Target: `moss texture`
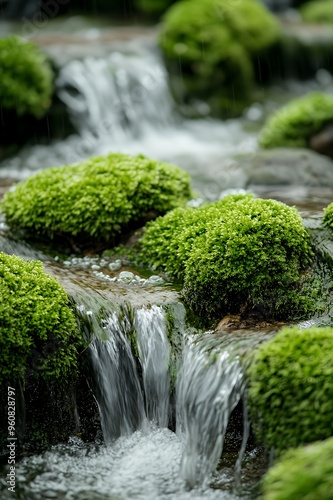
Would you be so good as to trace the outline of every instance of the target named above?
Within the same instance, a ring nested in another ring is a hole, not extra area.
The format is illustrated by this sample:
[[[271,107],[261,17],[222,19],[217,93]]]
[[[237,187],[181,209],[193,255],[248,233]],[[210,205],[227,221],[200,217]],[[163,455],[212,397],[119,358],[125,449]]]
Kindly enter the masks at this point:
[[[256,353],[254,360],[248,372],[250,381],[249,400],[253,422],[259,439],[269,447],[274,447],[277,453],[292,448],[318,440],[330,437],[333,433],[333,422],[332,418],[333,406],[333,366],[332,361],[333,339],[333,328],[326,328],[314,327],[308,330],[304,330],[294,327],[282,329],[274,339],[262,345]]]
[[[291,450],[266,474],[263,485],[264,493],[264,500],[331,500],[333,489],[333,438],[295,450]]]
[[[160,44],[171,72],[177,74],[181,65],[181,77],[184,84],[185,99],[200,98],[208,101],[213,110],[227,114],[238,111],[250,101],[254,83],[254,70],[252,61],[277,41],[279,34],[278,24],[272,15],[257,0],[239,0],[233,3],[228,0],[182,0],[170,8],[166,13],[160,39]]]
[[[324,216],[323,220],[325,224],[326,225],[331,229],[333,229],[333,203],[330,203],[324,210]]]
[[[301,7],[301,15],[304,21],[306,22],[318,24],[324,24],[333,25],[333,5],[331,0],[313,0]]]
[[[289,315],[292,297],[288,297],[288,290],[293,293],[292,288],[299,281],[300,271],[308,265],[312,255],[309,236],[303,225],[302,220],[297,210],[277,201],[256,199],[249,195],[231,195],[218,202],[199,209],[185,208],[172,211],[164,217],[148,224],[145,234],[141,241],[141,256],[144,261],[154,267],[162,269],[184,282],[184,293],[187,303],[202,317],[213,319],[230,312],[238,312],[245,307],[253,308],[263,306],[263,315]]]
[[[18,115],[29,114],[33,115],[37,117],[42,117],[50,106],[53,89],[53,73],[45,55],[33,44],[15,36],[11,36],[0,40],[0,72],[1,76],[0,87],[0,107],[6,110],[15,110]]]
[[[309,139],[315,134],[319,132],[325,125],[333,121],[333,97],[319,92],[315,92],[293,101],[288,104],[279,110],[269,118],[260,135],[259,139],[259,143],[261,147],[266,149],[280,147],[307,147]]]
[[[139,222],[143,223],[148,219],[184,204],[191,196],[189,176],[176,167],[140,156],[135,157],[119,154],[111,154],[104,157],[93,158],[75,165],[47,169],[38,173],[16,187],[14,191],[8,192],[5,196],[1,207],[10,226],[27,230],[37,235],[42,235],[54,238],[59,235],[75,237],[79,241],[87,240],[96,242],[108,241],[115,235],[128,228],[132,224]]]
[[[41,261],[27,261],[15,256],[10,256],[0,252],[0,294],[1,298],[0,309],[0,345],[2,362],[0,372],[0,386],[6,381],[13,383],[17,380],[29,376],[40,377],[45,380],[65,379],[76,373],[78,350],[81,340],[75,318],[70,308],[67,296],[65,292],[55,279],[45,273]]]

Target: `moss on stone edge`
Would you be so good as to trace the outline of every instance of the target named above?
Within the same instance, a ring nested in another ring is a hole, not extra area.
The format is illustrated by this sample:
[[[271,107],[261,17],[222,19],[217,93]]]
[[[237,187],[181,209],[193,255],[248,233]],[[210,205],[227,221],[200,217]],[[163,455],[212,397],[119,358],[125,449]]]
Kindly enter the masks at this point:
[[[53,89],[53,74],[49,63],[44,55],[37,46],[16,36],[12,36],[4,39],[0,39],[0,107],[4,109],[16,111],[19,115],[30,114],[38,117],[42,117],[50,106]]]
[[[266,475],[263,482],[264,500],[331,500],[333,489],[333,438],[290,451],[284,455],[280,462],[271,468]]]
[[[287,449],[318,440],[327,438],[333,435],[333,365],[332,361],[333,343],[333,329],[316,327],[306,330],[294,327],[283,329],[270,341],[262,345],[256,353],[254,360],[248,371],[250,384],[249,395],[249,402],[255,430],[260,440],[269,447],[274,447],[277,453]]]
[[[309,139],[315,134],[319,132],[326,124],[333,121],[333,97],[319,92],[315,92],[307,95],[299,99],[294,100],[279,110],[269,118],[260,135],[259,140],[260,146],[265,149],[280,147],[307,147]]]
[[[184,295],[187,302],[201,318],[212,319],[222,317],[225,313],[238,312],[246,307],[250,309],[261,308],[262,315],[276,317],[292,316],[300,298],[293,287],[299,282],[300,271],[308,266],[312,257],[309,234],[304,227],[300,216],[296,209],[274,200],[255,199],[250,195],[231,195],[218,202],[199,209],[191,208],[177,209],[147,225],[145,233],[141,241],[141,257],[144,262],[168,272],[184,282]],[[307,307],[306,300],[302,307]]]
[[[149,218],[159,215],[184,204],[191,196],[189,176],[177,167],[149,159],[142,156],[132,157],[121,154],[111,154],[104,157],[93,158],[75,165],[47,169],[36,174],[17,186],[15,190],[5,194],[1,207],[9,225],[15,228],[22,228],[37,235],[45,235],[53,239],[57,235],[75,237],[79,240],[109,241],[111,237],[128,228],[131,223],[144,222]]]
[[[324,210],[324,216],[323,220],[326,225],[332,229],[333,229],[333,203],[330,203]]]
[[[214,111],[226,114],[237,113],[250,102],[254,84],[254,74],[252,60],[257,58],[261,53],[275,43],[279,37],[278,23],[270,13],[256,0],[239,0],[232,5],[229,0],[182,0],[169,9],[164,18],[164,23],[160,37],[160,45],[172,74],[177,73],[181,64],[181,76],[185,90],[185,97],[207,100]]]
[[[311,23],[324,24],[333,25],[333,5],[331,0],[314,0],[307,3],[300,9],[301,15],[304,21]]]
[[[45,273],[41,261],[26,261],[18,257],[7,255],[0,251],[0,347],[1,353],[0,386],[5,382],[12,382],[30,375],[52,381],[59,379],[64,380],[76,373],[78,350],[81,340],[75,318],[69,306],[68,298],[65,292],[55,279]]]

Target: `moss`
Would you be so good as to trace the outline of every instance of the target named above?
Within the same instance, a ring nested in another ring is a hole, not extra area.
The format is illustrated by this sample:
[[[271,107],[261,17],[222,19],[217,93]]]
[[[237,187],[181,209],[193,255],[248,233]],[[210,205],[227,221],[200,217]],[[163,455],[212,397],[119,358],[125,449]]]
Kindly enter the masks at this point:
[[[41,261],[27,261],[15,256],[10,256],[0,252],[0,294],[1,298],[0,311],[0,341],[2,362],[0,373],[0,385],[6,381],[13,383],[16,380],[31,376],[40,377],[45,380],[66,379],[76,373],[78,350],[81,340],[74,316],[68,304],[68,299],[65,292],[55,279],[45,273]]]
[[[319,132],[326,124],[333,121],[333,97],[319,92],[315,92],[293,101],[276,112],[273,116],[269,118],[261,133],[259,140],[260,146],[265,149],[279,147],[307,147],[309,139],[315,134]]]
[[[184,282],[184,294],[186,301],[202,318],[213,319],[231,312],[238,312],[246,307],[251,309],[262,307],[263,316],[281,316],[294,314],[299,294],[293,289],[300,279],[300,271],[310,263],[312,253],[308,234],[296,209],[287,206],[282,203],[272,200],[255,199],[250,195],[235,197],[231,195],[219,202],[199,209],[192,208],[178,209],[149,224],[141,241],[141,258],[155,267],[163,269]]]
[[[331,0],[315,0],[308,3],[306,3],[300,10],[302,18],[306,22],[312,23],[333,25],[333,5]]]
[[[252,60],[256,60],[260,53],[275,43],[279,36],[278,24],[272,15],[256,0],[239,0],[232,6],[229,0],[182,0],[170,8],[164,18],[164,24],[160,38],[160,45],[164,53],[168,65],[172,74],[177,74],[181,65],[181,78],[185,87],[184,91],[186,99],[197,98],[206,99],[218,112],[227,113],[237,112],[250,101],[254,85],[254,73]]]
[[[264,495],[264,500],[331,500],[333,489],[333,438],[294,450],[290,450],[281,460],[269,470],[264,479],[263,485]]]
[[[333,229],[333,203],[330,203],[324,210],[324,216],[323,220],[325,225],[326,225],[331,229]]]
[[[333,434],[333,385],[332,381],[333,369],[332,360],[333,338],[333,329],[314,327],[308,330],[302,330],[295,327],[284,329],[272,340],[262,345],[256,353],[253,363],[249,369],[249,378],[250,382],[249,399],[252,417],[258,437],[269,447],[274,447],[278,453],[286,449],[329,437]]]
[[[6,110],[15,110],[18,115],[29,114],[39,117],[43,116],[51,104],[51,98],[53,90],[53,74],[45,55],[33,44],[15,36],[11,36],[0,40],[0,71],[1,75],[0,88],[0,107]]]
[[[79,164],[43,170],[19,185],[14,191],[6,193],[1,208],[7,219],[9,225],[18,228],[22,228],[37,235],[53,238],[60,235],[74,237],[79,241],[87,240],[97,242],[106,241],[138,222],[142,224],[147,220],[185,203],[191,196],[189,176],[176,167],[148,159],[143,156],[132,157],[121,154],[111,154],[104,157],[93,158]]]

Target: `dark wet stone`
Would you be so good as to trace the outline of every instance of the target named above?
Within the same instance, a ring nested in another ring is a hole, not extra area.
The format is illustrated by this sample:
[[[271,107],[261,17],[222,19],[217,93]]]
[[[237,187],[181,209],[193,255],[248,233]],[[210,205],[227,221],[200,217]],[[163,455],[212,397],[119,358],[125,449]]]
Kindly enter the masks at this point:
[[[325,155],[333,159],[333,123],[325,125],[325,128],[311,138],[309,144],[310,148],[320,154]]]

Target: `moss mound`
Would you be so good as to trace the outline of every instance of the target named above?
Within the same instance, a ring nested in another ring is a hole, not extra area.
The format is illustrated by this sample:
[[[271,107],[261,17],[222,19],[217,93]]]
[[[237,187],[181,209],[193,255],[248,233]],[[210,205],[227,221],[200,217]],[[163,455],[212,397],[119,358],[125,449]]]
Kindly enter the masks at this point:
[[[94,158],[75,165],[47,169],[38,173],[16,187],[15,190],[6,194],[1,206],[9,225],[53,238],[60,235],[74,237],[79,241],[107,242],[114,236],[124,230],[129,228],[130,224],[143,223],[148,219],[184,204],[191,196],[189,176],[174,166],[148,159],[143,156],[132,157],[121,154],[112,154],[107,156]]]
[[[81,338],[77,328],[76,320],[69,306],[68,298],[65,292],[55,279],[45,273],[40,261],[27,261],[15,256],[10,256],[0,252],[0,295],[2,299],[0,305],[0,342],[1,354],[0,385],[6,381],[13,383],[17,380],[33,374],[46,380],[65,379],[76,372],[78,350]]]
[[[45,55],[33,44],[25,41],[15,36],[12,36],[4,39],[0,39],[0,72],[1,76],[0,85],[0,107],[6,110],[14,110],[20,115],[29,114],[39,117],[43,116],[51,104],[51,98],[53,90],[53,74]]]
[[[259,140],[260,146],[265,149],[279,147],[307,147],[309,139],[315,134],[319,132],[325,125],[333,121],[333,97],[317,92],[315,92],[293,101],[276,112],[267,122],[261,133]]]
[[[323,219],[325,224],[332,229],[333,229],[333,203],[330,203],[324,210],[324,217]]]
[[[294,450],[290,450],[282,459],[282,460],[269,470],[265,477],[263,485],[264,493],[264,500],[331,500],[333,489],[333,438]]]
[[[229,0],[182,0],[169,9],[164,18],[164,24],[160,38],[160,45],[164,53],[171,74],[177,74],[181,65],[181,78],[184,83],[185,99],[199,98],[209,101],[213,110],[227,114],[236,113],[250,101],[254,83],[254,71],[252,62],[265,50],[275,43],[279,36],[278,24],[272,15],[257,0],[239,0],[232,5]]]
[[[333,25],[333,5],[331,0],[315,0],[305,4],[301,9],[301,13],[302,17],[305,22],[320,24],[326,24]]]
[[[311,252],[309,236],[296,209],[289,207],[282,203],[272,200],[255,199],[250,195],[230,195],[221,201],[199,209],[191,208],[178,209],[148,224],[145,234],[141,241],[141,255],[143,260],[153,266],[163,269],[184,282],[184,292],[187,303],[201,316],[211,320],[230,312],[238,312],[243,308],[263,307],[263,315],[289,314],[288,309],[291,305],[287,291],[292,289],[299,279],[301,269],[306,267],[311,259]]]
[[[259,438],[269,447],[274,447],[278,453],[289,448],[293,448],[303,444],[330,437],[333,433],[333,365],[332,361],[333,343],[333,329],[314,327],[308,330],[302,330],[294,327],[284,329],[272,340],[262,345],[256,353],[254,361],[249,370],[250,384],[249,399],[253,421]]]

